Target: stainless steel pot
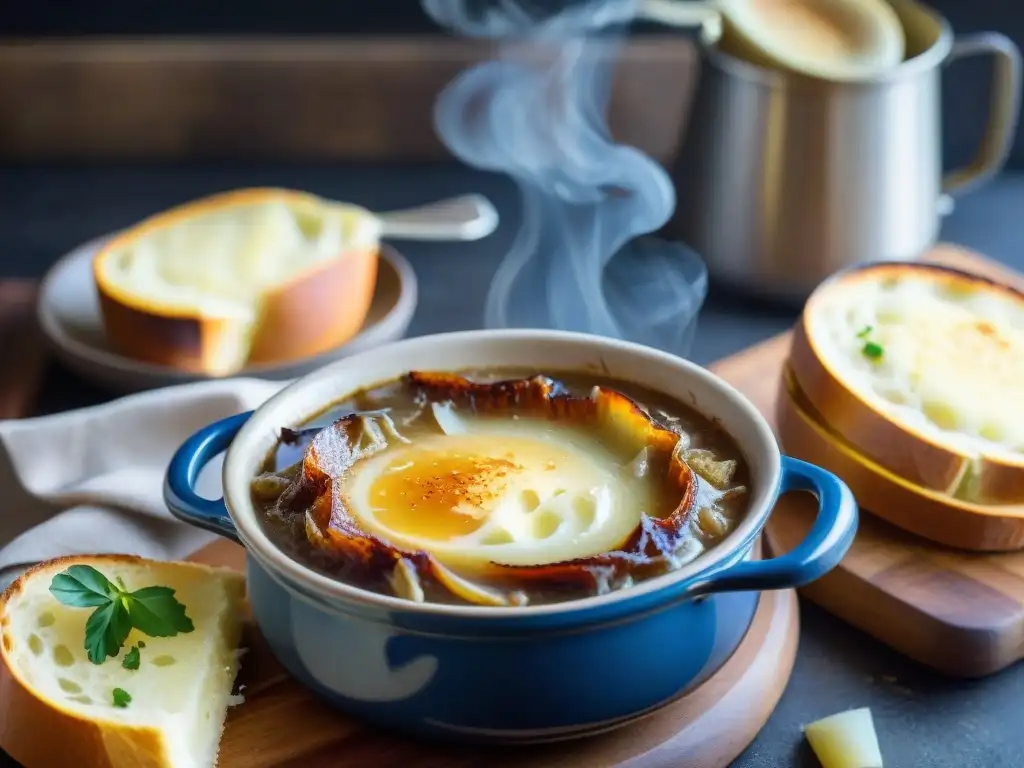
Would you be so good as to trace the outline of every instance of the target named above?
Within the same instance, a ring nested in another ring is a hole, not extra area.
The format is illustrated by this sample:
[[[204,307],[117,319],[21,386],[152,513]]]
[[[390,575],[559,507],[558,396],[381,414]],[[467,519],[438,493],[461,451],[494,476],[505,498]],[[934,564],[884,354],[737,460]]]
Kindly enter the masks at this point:
[[[942,214],[951,209],[950,195],[960,194],[990,179],[1002,167],[1014,136],[1020,101],[1021,57],[1017,47],[1002,34],[985,33],[956,38],[944,17],[910,0],[892,0],[907,32],[908,59],[884,77],[869,81],[839,82],[761,68],[730,55],[718,46],[717,32],[707,27],[701,36],[701,68],[687,132],[674,175],[679,197],[670,231],[704,256],[712,277],[744,289],[777,298],[803,298],[824,278],[842,267],[866,261],[916,258],[936,242]],[[943,177],[939,78],[946,62],[983,53],[995,57],[989,125],[974,162]]]

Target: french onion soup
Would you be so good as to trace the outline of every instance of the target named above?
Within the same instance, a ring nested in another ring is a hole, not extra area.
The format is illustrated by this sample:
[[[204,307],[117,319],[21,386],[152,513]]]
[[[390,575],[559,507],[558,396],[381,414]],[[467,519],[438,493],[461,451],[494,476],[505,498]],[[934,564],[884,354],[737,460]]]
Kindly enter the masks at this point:
[[[417,601],[503,606],[539,604],[606,593],[681,567],[728,535],[746,512],[746,469],[740,451],[728,435],[694,410],[668,397],[622,381],[577,373],[550,376],[506,369],[455,373],[416,372],[355,393],[300,429],[285,428],[251,488],[266,533],[289,556],[318,571],[358,587]]]

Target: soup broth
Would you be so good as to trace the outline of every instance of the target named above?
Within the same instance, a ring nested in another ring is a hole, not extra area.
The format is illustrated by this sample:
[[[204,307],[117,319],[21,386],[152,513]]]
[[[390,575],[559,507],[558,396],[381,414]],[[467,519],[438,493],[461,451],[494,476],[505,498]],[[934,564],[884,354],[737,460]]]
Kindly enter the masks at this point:
[[[417,601],[513,606],[575,599],[616,590],[681,567],[728,536],[747,511],[747,468],[734,441],[712,422],[676,400],[628,382],[590,374],[501,369],[450,374],[416,373],[354,393],[299,428],[285,428],[252,485],[252,497],[266,533],[286,555],[324,574],[357,587]]]

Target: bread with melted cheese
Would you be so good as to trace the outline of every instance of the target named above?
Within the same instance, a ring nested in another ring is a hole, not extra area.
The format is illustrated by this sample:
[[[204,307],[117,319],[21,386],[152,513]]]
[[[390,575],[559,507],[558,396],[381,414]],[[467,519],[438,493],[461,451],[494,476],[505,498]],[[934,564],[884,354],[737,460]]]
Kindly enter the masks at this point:
[[[136,360],[214,376],[235,374],[245,367],[279,363],[320,354],[345,342],[358,332],[370,308],[377,274],[379,223],[368,211],[291,190],[249,188],[201,199],[149,218],[109,241],[94,257],[94,274],[107,338],[116,351]]]
[[[63,558],[36,566],[14,582],[0,598],[0,723],[0,747],[23,765],[86,768],[210,768],[216,764],[220,738],[238,666],[245,593],[244,577],[238,572],[190,563],[155,562],[133,557],[112,555]],[[117,658],[109,658],[99,665],[89,662],[84,648],[85,626],[92,609],[63,606],[48,591],[54,576],[73,564],[89,564],[111,581],[120,578],[130,592],[146,586],[170,586],[195,627],[191,632],[163,638],[148,637],[133,629]],[[143,641],[137,670],[123,667],[124,654]],[[125,690],[131,698],[127,706],[115,706],[113,689]]]
[[[924,263],[880,263],[845,272],[825,281],[809,298],[795,332],[789,364],[798,385],[825,422],[859,451],[904,478],[956,498],[987,505],[1024,502],[1024,294],[1008,286],[950,268]]]

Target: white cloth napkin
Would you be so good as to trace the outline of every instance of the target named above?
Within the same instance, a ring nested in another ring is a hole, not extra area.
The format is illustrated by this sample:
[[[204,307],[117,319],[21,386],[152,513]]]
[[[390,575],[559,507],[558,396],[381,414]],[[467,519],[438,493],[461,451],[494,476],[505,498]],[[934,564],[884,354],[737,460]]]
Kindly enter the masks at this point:
[[[177,521],[168,512],[162,498],[164,474],[173,453],[191,434],[212,422],[259,406],[285,384],[254,379],[229,379],[159,389],[119,399],[108,404],[39,418],[0,421],[0,586],[5,587],[28,565],[59,556],[92,553],[128,553],[156,559],[182,559],[213,539],[214,535]],[[207,498],[220,497],[220,457],[202,472],[196,489]]]

